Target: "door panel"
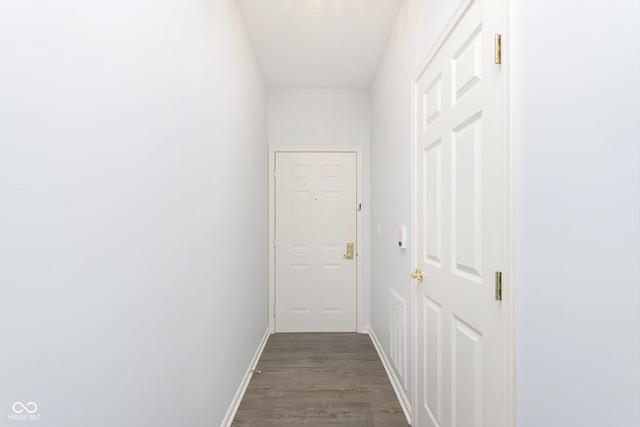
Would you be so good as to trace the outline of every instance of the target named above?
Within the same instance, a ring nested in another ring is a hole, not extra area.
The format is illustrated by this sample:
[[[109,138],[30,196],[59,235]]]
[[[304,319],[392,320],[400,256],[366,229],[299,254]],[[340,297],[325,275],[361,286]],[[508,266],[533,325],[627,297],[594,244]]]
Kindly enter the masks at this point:
[[[415,160],[416,267],[427,273],[423,282],[416,282],[416,332],[417,342],[415,426],[508,426],[507,371],[507,318],[505,304],[495,300],[494,271],[507,271],[507,149],[504,128],[505,79],[500,65],[494,64],[493,45],[494,33],[502,33],[505,21],[504,2],[477,0],[471,2],[414,85]]]
[[[424,359],[423,395],[426,403],[424,406],[428,413],[429,419],[433,420],[437,420],[441,419],[442,407],[442,335],[442,307],[435,301],[423,295],[424,318],[422,328],[425,332],[424,346],[422,352]]]
[[[441,163],[442,155],[441,139],[425,149],[424,168],[425,174],[424,193],[421,198],[424,202],[423,210],[424,214],[424,236],[422,239],[424,246],[425,261],[430,263],[437,267],[442,267],[442,221],[441,217],[442,207],[442,167]]]
[[[482,334],[454,315],[452,319],[453,338],[450,353],[451,357],[452,421],[452,426],[482,426],[482,396],[483,392],[482,381]]]
[[[275,209],[276,222],[275,243],[276,269],[276,332],[356,331],[356,259],[344,259],[347,243],[356,243],[356,153],[307,153],[277,152],[276,156]]]
[[[481,258],[482,254],[481,227],[481,187],[482,183],[481,146],[482,131],[481,126],[481,117],[475,117],[458,129],[453,131],[451,135],[451,174],[452,178],[451,195],[452,199],[451,212],[453,226],[451,231],[453,247],[452,251],[454,272],[476,282],[481,282]]]

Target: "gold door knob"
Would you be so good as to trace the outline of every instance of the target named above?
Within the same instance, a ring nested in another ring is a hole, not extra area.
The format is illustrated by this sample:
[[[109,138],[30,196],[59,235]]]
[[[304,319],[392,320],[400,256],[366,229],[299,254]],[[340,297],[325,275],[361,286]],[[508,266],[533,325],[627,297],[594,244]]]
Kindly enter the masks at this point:
[[[424,278],[424,272],[419,268],[418,267],[414,273],[411,273],[411,277],[418,280],[422,282]]]

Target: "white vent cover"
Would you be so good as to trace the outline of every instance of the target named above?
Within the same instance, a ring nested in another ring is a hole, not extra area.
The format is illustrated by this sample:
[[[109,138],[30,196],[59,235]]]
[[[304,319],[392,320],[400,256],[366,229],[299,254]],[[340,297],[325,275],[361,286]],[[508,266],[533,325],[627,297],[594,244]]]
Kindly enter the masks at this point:
[[[406,302],[393,290],[389,288],[389,346],[390,344],[389,353],[392,362],[405,390],[407,389],[406,378],[406,361],[405,357],[406,351]]]

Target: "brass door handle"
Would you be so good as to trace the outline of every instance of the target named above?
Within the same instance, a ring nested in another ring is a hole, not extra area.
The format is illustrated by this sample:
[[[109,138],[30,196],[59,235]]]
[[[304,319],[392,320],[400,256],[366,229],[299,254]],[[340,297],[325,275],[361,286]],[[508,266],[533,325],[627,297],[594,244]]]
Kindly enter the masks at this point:
[[[345,259],[353,259],[354,257],[354,243],[347,243],[347,253],[343,255]]]
[[[411,273],[411,277],[420,281],[421,282],[423,281],[425,274],[420,268],[417,268],[415,272],[413,273]]]

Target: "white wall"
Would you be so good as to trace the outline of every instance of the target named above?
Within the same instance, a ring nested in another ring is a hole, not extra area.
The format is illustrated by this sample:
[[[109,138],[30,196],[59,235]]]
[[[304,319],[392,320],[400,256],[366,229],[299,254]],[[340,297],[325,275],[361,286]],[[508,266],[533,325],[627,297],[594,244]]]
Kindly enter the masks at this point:
[[[369,166],[370,124],[370,100],[368,91],[362,90],[289,89],[268,89],[268,141],[270,146],[353,146],[362,147],[363,161],[363,216],[364,241],[360,250],[363,257],[363,324],[369,326],[369,284],[370,258],[369,254],[370,202]]]
[[[340,89],[336,90],[320,89],[277,89],[271,88],[268,92],[268,133],[269,145],[294,146],[360,146],[367,150],[369,145],[370,133],[369,106],[369,95],[367,90],[356,90]]]
[[[510,1],[512,36],[504,60],[512,60],[515,132],[516,210],[517,421],[519,426],[639,426],[639,285],[639,156],[638,1],[629,0],[575,2],[546,0],[532,2]],[[385,350],[388,346],[387,292],[390,286],[410,302],[410,254],[397,249],[396,227],[410,224],[410,81],[459,2],[454,0],[405,0],[371,90],[371,187],[372,201],[371,234],[371,325]],[[381,228],[381,238],[376,235],[378,223]]]
[[[411,234],[411,81],[428,52],[435,42],[456,6],[456,2],[439,0],[406,0],[403,4],[371,89],[371,194],[372,202],[371,225],[371,327],[384,349],[389,350],[388,288],[393,288],[410,306],[412,285],[411,272],[411,251],[398,248],[398,226],[408,226],[408,236]],[[411,403],[411,343],[407,347],[407,396]],[[410,312],[407,311],[407,338],[411,337]],[[381,229],[378,238],[378,225]]]
[[[514,57],[514,109],[515,119],[517,222],[517,288],[518,426],[640,426],[640,350],[639,230],[640,170],[639,98],[640,4],[636,0],[576,1],[539,0],[534,2],[512,2],[512,50]]]
[[[267,327],[267,154],[266,87],[233,0],[112,2],[1,0],[0,11],[0,425],[77,426],[219,426]],[[36,402],[41,420],[32,423],[8,420],[13,402]]]

